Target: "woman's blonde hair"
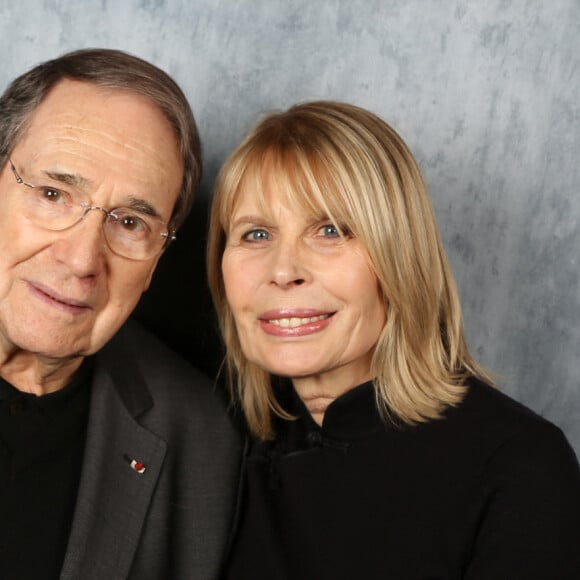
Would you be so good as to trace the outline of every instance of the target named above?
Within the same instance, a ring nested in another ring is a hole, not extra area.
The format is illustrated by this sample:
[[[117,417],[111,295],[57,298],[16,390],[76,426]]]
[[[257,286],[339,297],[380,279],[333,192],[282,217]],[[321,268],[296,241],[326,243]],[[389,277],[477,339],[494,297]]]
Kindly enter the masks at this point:
[[[333,223],[362,241],[367,250],[384,298],[386,321],[374,351],[372,369],[378,407],[383,416],[410,424],[440,417],[444,409],[461,401],[465,392],[464,381],[468,375],[476,375],[490,382],[490,378],[469,354],[464,336],[458,292],[440,239],[432,206],[422,175],[414,158],[401,138],[390,126],[369,111],[345,103],[321,101],[296,105],[285,112],[270,114],[254,128],[224,164],[218,176],[212,203],[208,251],[209,282],[227,352],[226,361],[228,376],[234,397],[241,404],[250,430],[260,438],[272,437],[272,413],[289,418],[276,399],[269,374],[244,356],[225,291],[221,265],[231,219],[241,184],[249,181],[263,203],[265,165],[293,202],[317,214],[327,215]]]

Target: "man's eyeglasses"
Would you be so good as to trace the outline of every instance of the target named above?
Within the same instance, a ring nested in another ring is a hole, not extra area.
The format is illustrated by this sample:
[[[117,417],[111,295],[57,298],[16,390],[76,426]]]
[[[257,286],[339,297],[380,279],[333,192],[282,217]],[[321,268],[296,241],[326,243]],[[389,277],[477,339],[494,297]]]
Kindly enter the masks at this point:
[[[50,231],[62,231],[77,225],[92,209],[103,212],[103,229],[105,238],[111,250],[120,256],[134,260],[148,260],[159,254],[166,245],[175,238],[175,230],[170,230],[167,224],[156,216],[149,215],[133,208],[121,207],[108,210],[99,206],[91,205],[79,199],[83,198],[78,192],[68,191],[50,186],[33,185],[24,181],[17,171],[13,162],[9,159],[10,166],[17,182],[25,187],[27,195],[22,198],[25,216],[36,225]]]

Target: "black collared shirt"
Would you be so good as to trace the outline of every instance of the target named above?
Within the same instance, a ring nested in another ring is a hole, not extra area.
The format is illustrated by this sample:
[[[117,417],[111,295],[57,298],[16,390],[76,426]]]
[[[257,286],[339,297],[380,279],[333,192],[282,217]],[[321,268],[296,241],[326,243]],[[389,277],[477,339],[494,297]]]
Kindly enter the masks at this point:
[[[575,580],[580,577],[580,472],[574,454],[559,429],[492,388],[473,379],[463,403],[448,410],[444,419],[400,428],[381,420],[376,407],[373,387],[369,382],[348,392],[329,405],[320,428],[290,386],[282,400],[284,408],[298,417],[295,421],[275,419],[276,440],[253,443],[246,464],[246,486],[238,533],[225,577],[229,580],[386,580],[474,580],[508,578]]]
[[[59,391],[40,397],[19,391],[0,377],[0,578],[8,580],[47,580],[59,577],[70,531],[81,470],[88,418],[90,392],[91,362],[87,359],[71,383]]]

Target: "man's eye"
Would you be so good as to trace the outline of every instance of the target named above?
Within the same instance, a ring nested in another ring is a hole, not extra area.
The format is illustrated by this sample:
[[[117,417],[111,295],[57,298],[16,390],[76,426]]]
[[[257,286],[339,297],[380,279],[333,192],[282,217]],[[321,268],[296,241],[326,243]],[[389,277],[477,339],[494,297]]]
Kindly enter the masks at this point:
[[[132,232],[137,232],[146,229],[146,223],[141,219],[131,215],[127,215],[119,218],[117,222],[123,229]]]
[[[49,187],[38,187],[37,191],[42,200],[53,203],[67,203],[67,196],[61,191],[57,189]]]
[[[243,240],[253,242],[265,241],[269,239],[269,234],[266,230],[260,229],[254,229],[244,234]]]
[[[141,235],[146,235],[151,229],[146,220],[136,215],[125,210],[113,210],[109,215],[109,219],[112,225],[114,225],[119,233]]]

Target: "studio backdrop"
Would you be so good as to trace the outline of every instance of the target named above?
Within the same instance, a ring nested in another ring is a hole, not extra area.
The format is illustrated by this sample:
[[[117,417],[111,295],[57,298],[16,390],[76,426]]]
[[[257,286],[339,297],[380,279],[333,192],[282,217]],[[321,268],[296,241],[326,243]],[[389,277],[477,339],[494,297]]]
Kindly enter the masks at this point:
[[[42,60],[82,47],[106,47],[127,50],[164,68],[181,84],[195,111],[204,147],[204,179],[192,216],[162,259],[155,280],[135,315],[180,353],[212,375],[222,358],[205,281],[204,260],[206,217],[213,179],[226,156],[263,113],[309,99],[332,99],[352,102],[379,114],[399,131],[419,160],[429,186],[443,238],[461,293],[470,350],[485,367],[500,375],[499,383],[508,393],[559,425],[580,454],[580,1],[574,0],[191,0],[0,0],[0,89],[21,72]]]

